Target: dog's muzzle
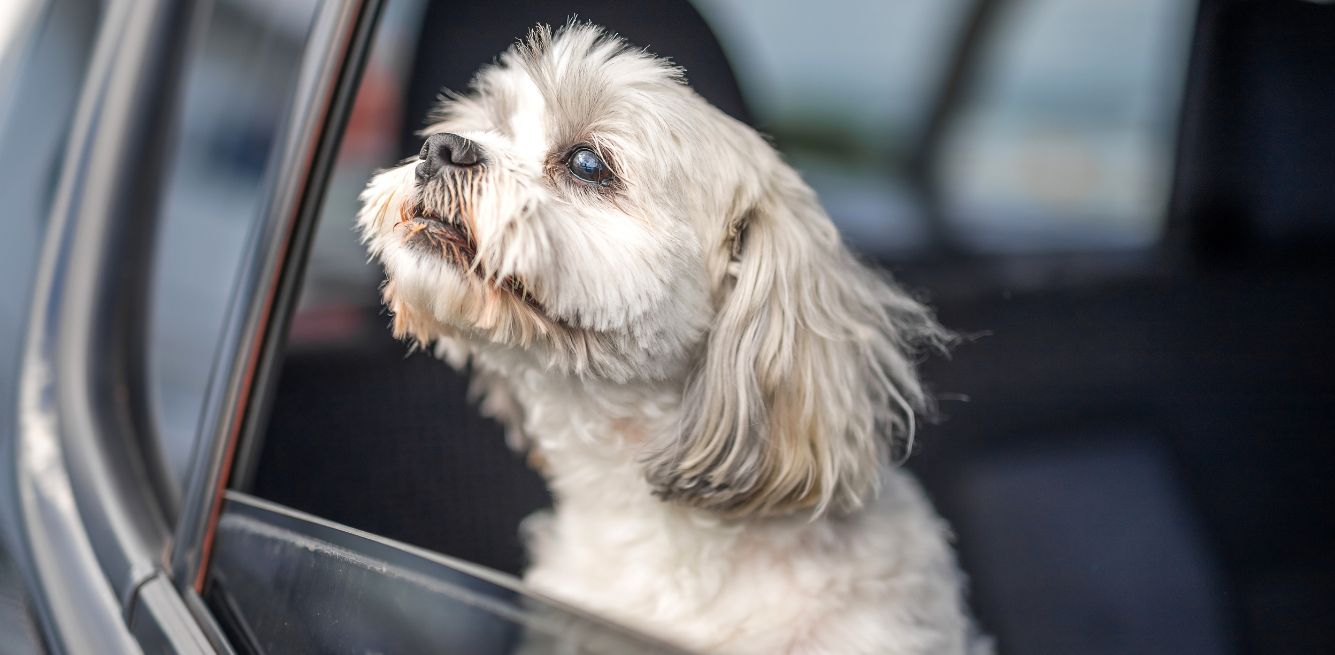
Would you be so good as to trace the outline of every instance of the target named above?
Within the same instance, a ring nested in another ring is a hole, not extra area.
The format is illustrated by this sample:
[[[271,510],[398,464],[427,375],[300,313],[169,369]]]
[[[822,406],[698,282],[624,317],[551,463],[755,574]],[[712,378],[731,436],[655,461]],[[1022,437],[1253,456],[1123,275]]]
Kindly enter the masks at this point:
[[[434,177],[443,169],[450,167],[466,168],[476,166],[483,162],[481,148],[477,143],[453,133],[439,133],[430,135],[426,140],[419,154],[420,162],[415,169],[415,174],[418,180],[423,183]]]

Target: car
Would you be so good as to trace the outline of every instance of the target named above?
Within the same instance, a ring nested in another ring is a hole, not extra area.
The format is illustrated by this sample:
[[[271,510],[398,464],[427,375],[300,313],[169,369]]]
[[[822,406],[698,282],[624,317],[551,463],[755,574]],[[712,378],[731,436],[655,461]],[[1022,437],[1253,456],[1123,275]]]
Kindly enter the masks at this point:
[[[978,621],[1006,653],[1323,653],[1335,651],[1335,585],[1331,401],[1335,399],[1331,241],[1335,234],[1335,130],[1335,5],[1297,0],[939,0],[740,3],[728,0],[426,2],[422,0],[22,0],[0,12],[0,195],[7,211],[0,253],[0,652],[26,653],[679,652],[674,646],[535,594],[523,586],[522,519],[551,503],[540,479],[468,401],[467,382],[431,357],[391,339],[375,288],[380,280],[351,231],[357,193],[372,172],[418,150],[422,120],[442,87],[461,88],[475,69],[539,21],[558,25],[576,12],[683,64],[695,89],[725,111],[764,130],[813,184],[851,246],[922,294],[963,338],[951,356],[922,363],[940,407],[908,462],[954,531]]]

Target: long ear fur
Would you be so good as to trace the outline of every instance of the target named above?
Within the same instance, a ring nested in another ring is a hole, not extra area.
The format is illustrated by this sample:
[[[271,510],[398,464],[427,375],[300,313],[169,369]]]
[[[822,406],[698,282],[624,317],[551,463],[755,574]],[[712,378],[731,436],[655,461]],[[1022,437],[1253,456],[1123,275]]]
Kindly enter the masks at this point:
[[[672,443],[659,444],[646,461],[646,476],[661,497],[732,516],[779,515],[799,511],[854,510],[874,491],[880,467],[888,460],[894,439],[912,440],[917,413],[927,402],[914,370],[914,354],[920,346],[942,346],[949,338],[927,310],[849,253],[810,189],[785,165],[779,165],[769,187],[739,220],[738,243],[723,243],[735,253],[728,272],[733,287],[725,293],[704,350],[685,392],[682,431]]]

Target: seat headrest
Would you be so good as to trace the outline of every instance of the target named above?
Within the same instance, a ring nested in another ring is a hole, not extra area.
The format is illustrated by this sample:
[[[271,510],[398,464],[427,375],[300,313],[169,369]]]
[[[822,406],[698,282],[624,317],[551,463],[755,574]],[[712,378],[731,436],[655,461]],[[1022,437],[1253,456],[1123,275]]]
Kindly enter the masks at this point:
[[[463,91],[479,67],[490,62],[538,23],[561,26],[571,17],[593,22],[621,35],[633,44],[670,58],[685,69],[692,87],[708,101],[738,119],[749,122],[739,85],[717,39],[700,14],[686,0],[580,0],[487,0],[483,2],[430,2],[424,14],[404,107],[402,152],[414,152],[422,143],[415,134],[442,88]]]
[[[1204,2],[1199,15],[1184,103],[1171,219],[1175,229],[1198,249],[1232,251],[1312,246],[1312,239],[1328,240],[1335,236],[1335,5],[1291,0]]]

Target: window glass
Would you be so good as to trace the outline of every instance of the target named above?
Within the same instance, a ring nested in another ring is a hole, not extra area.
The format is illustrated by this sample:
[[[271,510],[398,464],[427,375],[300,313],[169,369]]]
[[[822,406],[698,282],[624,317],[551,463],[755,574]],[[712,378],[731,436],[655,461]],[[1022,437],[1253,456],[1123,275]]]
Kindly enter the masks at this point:
[[[150,344],[150,373],[163,463],[178,492],[188,471],[210,373],[249,232],[261,218],[288,111],[291,106],[302,56],[318,4],[315,0],[268,2],[261,0],[219,0],[210,10],[202,43],[187,63],[178,131],[161,210],[163,214],[153,286]]]
[[[470,655],[621,655],[686,655],[679,650],[582,614],[575,614],[525,594],[517,581],[485,572],[465,563],[399,544],[236,492],[229,492],[217,530],[210,575],[205,592],[207,602],[235,647],[242,652],[311,654],[336,653],[466,653]]]
[[[914,144],[950,53],[960,20],[973,3],[960,0],[832,0],[821,4],[817,12],[804,0],[781,0],[761,3],[732,0],[694,0],[726,50],[759,129],[771,135],[816,191],[848,241],[877,254],[921,249],[929,235],[910,188],[900,178],[901,165]]]
[[[1173,137],[1194,3],[1187,0],[1025,0],[1007,4],[983,46],[976,83],[946,140],[939,161],[948,219],[955,235],[976,250],[1008,252],[1143,247],[1158,239],[1171,177]]]
[[[847,240],[868,254],[900,257],[937,245],[996,253],[1144,247],[1159,235],[1170,174],[1174,124],[1194,3],[1189,0],[1027,0],[1001,4],[981,32],[981,49],[964,42],[964,22],[980,4],[965,0],[832,0],[817,11],[797,0],[755,4],[731,0],[693,0],[723,41],[760,129],[771,134],[816,191]],[[931,111],[947,110],[946,137],[925,156],[939,165],[924,175],[937,178],[941,208],[923,207],[923,193],[906,173]],[[965,84],[961,107],[934,108],[953,57],[967,48],[974,66]]]

